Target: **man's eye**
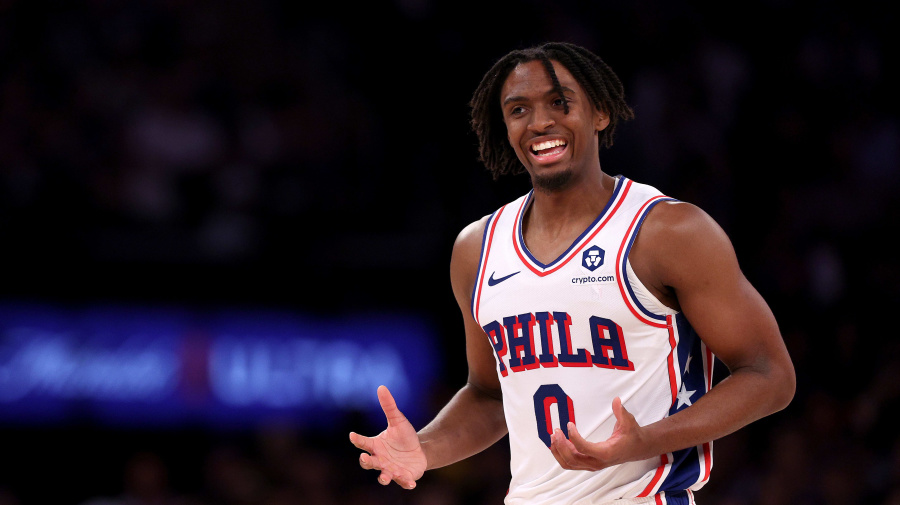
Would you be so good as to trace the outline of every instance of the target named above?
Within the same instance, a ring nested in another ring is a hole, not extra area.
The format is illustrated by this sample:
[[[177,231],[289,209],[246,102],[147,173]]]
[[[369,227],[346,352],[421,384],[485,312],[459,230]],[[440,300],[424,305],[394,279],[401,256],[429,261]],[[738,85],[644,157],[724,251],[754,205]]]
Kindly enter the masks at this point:
[[[552,103],[553,106],[561,107],[565,106],[566,102],[566,99],[565,99],[561,97],[554,99]]]
[[[524,107],[518,106],[517,106],[510,109],[510,114],[513,115],[518,115],[524,112]]]

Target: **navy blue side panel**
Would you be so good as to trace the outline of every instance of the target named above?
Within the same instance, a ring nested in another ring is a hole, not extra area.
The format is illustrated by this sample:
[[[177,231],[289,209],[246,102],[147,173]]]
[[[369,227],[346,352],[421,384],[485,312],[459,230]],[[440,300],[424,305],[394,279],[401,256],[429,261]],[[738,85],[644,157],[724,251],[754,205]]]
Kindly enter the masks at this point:
[[[670,492],[675,493],[689,488],[697,482],[701,477],[699,456],[697,447],[677,451],[673,453],[674,459],[670,472],[660,488],[660,491],[665,491],[668,499]]]
[[[690,499],[686,491],[682,491],[680,492],[671,492],[673,493],[666,492],[665,498],[668,505],[690,505]]]
[[[670,409],[670,415],[687,408],[706,393],[706,384],[701,345],[701,341],[683,314],[677,314],[674,319],[679,338],[676,354],[681,372],[682,383],[677,395],[676,400]],[[669,498],[669,492],[678,492],[689,488],[702,478],[699,454],[697,446],[673,452],[674,460],[669,474],[661,485],[660,490],[666,492],[670,503],[674,503]]]

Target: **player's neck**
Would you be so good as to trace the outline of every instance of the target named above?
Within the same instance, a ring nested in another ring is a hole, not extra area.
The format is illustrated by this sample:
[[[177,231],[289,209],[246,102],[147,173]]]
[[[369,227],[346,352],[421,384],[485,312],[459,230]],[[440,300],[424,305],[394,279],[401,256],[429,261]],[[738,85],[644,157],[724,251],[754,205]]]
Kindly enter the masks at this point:
[[[528,210],[529,216],[529,225],[542,229],[548,228],[558,229],[567,223],[591,222],[602,212],[615,189],[616,179],[598,170],[595,174],[578,180],[574,180],[567,187],[552,191],[535,190],[532,202]]]

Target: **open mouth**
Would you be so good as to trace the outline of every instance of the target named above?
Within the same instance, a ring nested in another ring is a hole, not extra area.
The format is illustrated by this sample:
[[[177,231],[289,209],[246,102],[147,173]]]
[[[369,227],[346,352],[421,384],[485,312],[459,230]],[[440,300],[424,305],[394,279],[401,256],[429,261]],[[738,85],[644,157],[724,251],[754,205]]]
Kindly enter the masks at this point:
[[[532,154],[539,159],[544,160],[552,158],[564,152],[567,146],[566,141],[561,139],[554,139],[533,144],[530,149]]]

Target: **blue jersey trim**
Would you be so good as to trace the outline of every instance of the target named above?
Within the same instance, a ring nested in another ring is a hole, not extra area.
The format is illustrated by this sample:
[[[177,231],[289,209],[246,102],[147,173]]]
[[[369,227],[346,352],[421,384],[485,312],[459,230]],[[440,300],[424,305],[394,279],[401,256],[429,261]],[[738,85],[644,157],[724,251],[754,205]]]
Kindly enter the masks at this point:
[[[499,209],[491,214],[485,225],[483,233],[482,244],[475,280],[472,291],[470,306],[470,311],[473,317],[478,323],[475,313],[476,295],[482,274],[482,267],[484,260],[485,253],[488,247],[487,240],[488,234],[491,224],[495,218],[497,213],[501,209]]]
[[[649,310],[641,304],[639,300],[635,295],[630,281],[628,277],[626,265],[630,251],[643,222],[648,214],[657,204],[667,201],[675,201],[675,198],[666,198],[659,199],[651,203],[644,211],[640,217],[629,240],[623,256],[622,262],[620,266],[625,286],[632,300],[645,316],[661,321],[666,321],[666,316],[654,313]]]
[[[526,246],[522,232],[523,228],[522,223],[524,219],[524,212],[533,197],[534,190],[530,191],[524,204],[516,226],[516,235],[522,250],[531,261],[542,269],[546,269],[550,268],[565,258],[597,225],[606,215],[613,204],[617,199],[621,189],[628,180],[624,177],[619,177],[616,182],[616,186],[612,195],[602,211],[598,216],[572,243],[564,252],[549,264],[544,264],[537,260],[530,252]]]

